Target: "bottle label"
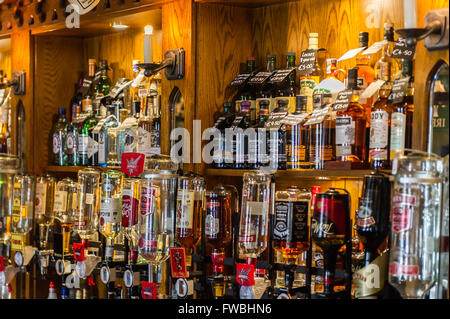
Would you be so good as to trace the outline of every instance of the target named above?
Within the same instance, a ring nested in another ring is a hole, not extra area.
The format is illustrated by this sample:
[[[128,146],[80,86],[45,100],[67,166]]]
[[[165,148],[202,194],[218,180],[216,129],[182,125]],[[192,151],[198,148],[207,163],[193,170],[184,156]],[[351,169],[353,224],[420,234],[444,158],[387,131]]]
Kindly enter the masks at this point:
[[[392,230],[397,233],[410,229],[412,225],[412,220],[414,207],[417,203],[416,196],[402,193],[395,193],[392,198],[392,203],[391,224]]]
[[[62,148],[62,141],[59,135],[60,134],[54,133],[53,136],[53,153],[56,154],[60,153]]]
[[[370,131],[370,149],[369,154],[372,159],[383,160],[387,159],[388,135],[388,128],[389,114],[385,111],[379,110],[371,112]]]
[[[160,131],[158,130],[152,130],[151,133],[151,153],[156,154],[160,154],[161,152],[161,140]]]
[[[104,132],[103,130],[98,133],[98,162],[101,163],[106,163],[107,161],[106,156],[107,152],[106,147],[106,137],[105,130]]]
[[[85,134],[80,134],[78,138],[78,151],[80,155],[86,155],[88,154],[88,150],[89,136]]]
[[[92,193],[86,193],[85,198],[85,204],[90,205],[92,205],[94,202],[94,194]]]
[[[156,195],[156,188],[152,187],[142,187],[141,189],[140,210],[140,214],[146,216],[144,215],[153,214],[154,212],[154,203],[154,199]]]
[[[177,200],[177,205],[176,226],[177,228],[186,229],[193,229],[193,225],[194,195],[194,191],[178,189]]]
[[[36,217],[41,216],[45,214],[46,206],[47,187],[47,183],[38,183],[36,184],[35,207],[35,213]]]
[[[350,116],[336,117],[336,156],[350,156],[352,153],[351,149],[351,145],[355,143],[355,123]]]
[[[21,204],[21,183],[14,183],[13,192],[13,202],[12,219],[14,223],[18,223],[20,220],[21,214],[20,216]]]
[[[137,224],[138,220],[138,211],[137,213],[139,202],[137,198],[133,197],[133,193],[131,189],[124,189],[123,191],[122,204],[122,221],[121,225],[124,227],[131,227]]]
[[[258,229],[260,225],[260,236],[266,236],[266,230],[264,226],[262,226],[266,224],[266,219],[265,221],[267,215],[266,206],[263,202],[247,201],[246,204],[245,217],[241,221],[245,224],[241,224],[239,238],[239,242],[243,244],[246,247],[251,249],[256,248],[258,235]]]
[[[69,132],[68,131],[66,140],[67,152],[69,154],[74,154],[74,153],[76,149],[76,141],[75,136],[73,132]]]
[[[396,112],[392,114],[391,125],[390,150],[395,152],[403,149],[405,144],[406,117],[406,115],[402,113]]]
[[[138,132],[138,151],[139,153],[143,153],[147,156],[149,156],[151,152],[151,132],[148,131],[141,127],[139,127]]]
[[[419,273],[419,267],[416,265],[403,265],[396,262],[392,262],[394,263],[389,264],[389,274],[393,276],[400,276],[404,275],[409,276],[417,276]]]
[[[126,128],[124,134],[124,152],[126,153],[131,152],[135,152],[136,150],[138,138],[137,134],[137,130],[134,128]]]
[[[309,203],[305,201],[299,201],[295,202],[287,201],[275,201],[275,226],[273,236],[274,236],[274,240],[290,242],[301,242],[308,241],[308,223],[307,225]]]
[[[206,216],[205,221],[205,234],[208,236],[214,236],[218,234],[220,229],[219,226],[219,219],[214,217],[212,214],[210,214]]]
[[[54,211],[57,212],[65,212],[67,207],[67,191],[62,191],[58,190],[55,192],[54,203]]]
[[[118,198],[102,198],[101,200],[100,217],[100,226],[101,226],[105,223],[118,223],[120,219],[120,199]]]
[[[357,298],[361,298],[365,297],[372,296],[378,293],[383,289],[386,278],[387,268],[389,257],[387,253],[380,255],[373,261],[368,265],[360,269],[353,273],[353,279],[352,281],[354,286],[355,296]]]
[[[98,153],[98,142],[94,140],[94,139],[89,136],[88,137],[88,148],[87,152],[88,158],[90,158],[96,153]]]

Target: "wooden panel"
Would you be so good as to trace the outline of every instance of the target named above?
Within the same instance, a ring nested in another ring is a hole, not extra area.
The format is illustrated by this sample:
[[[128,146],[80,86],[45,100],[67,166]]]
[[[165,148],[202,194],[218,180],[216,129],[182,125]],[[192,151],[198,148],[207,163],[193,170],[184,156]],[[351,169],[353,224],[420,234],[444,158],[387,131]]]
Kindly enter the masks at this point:
[[[8,37],[4,39],[0,39],[0,70],[3,70],[4,74],[6,74],[8,79],[10,79],[11,75],[11,41]]]

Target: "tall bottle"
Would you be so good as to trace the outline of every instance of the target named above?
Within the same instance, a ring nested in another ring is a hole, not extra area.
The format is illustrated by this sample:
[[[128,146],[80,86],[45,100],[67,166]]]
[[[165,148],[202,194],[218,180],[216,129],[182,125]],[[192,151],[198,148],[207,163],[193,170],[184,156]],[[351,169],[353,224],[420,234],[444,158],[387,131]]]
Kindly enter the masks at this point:
[[[149,104],[149,101],[153,101],[153,99],[149,99],[148,98],[141,115],[138,120],[138,152],[145,154],[147,159],[151,154],[151,131],[152,121],[149,115],[149,113],[153,106],[153,104]],[[135,105],[135,112],[138,112],[140,105]]]
[[[319,84],[322,76],[322,72],[319,65],[318,60],[316,54],[316,59],[314,63],[314,66],[312,70],[309,74],[301,75],[300,78],[300,94],[308,96],[307,112],[311,113],[313,109],[313,97],[314,87]],[[309,45],[308,49],[315,50],[319,50],[318,43],[318,33],[309,33]]]
[[[264,128],[267,121],[269,117],[270,100],[266,99],[262,99],[258,101],[259,103],[259,115],[257,123],[253,127],[255,134],[249,142],[249,155],[256,154],[255,162],[248,168],[258,168],[267,164],[268,158],[268,152],[266,136],[267,137],[266,131]]]
[[[229,128],[233,122],[234,118],[233,108],[233,104],[229,102],[223,102],[223,112],[219,114],[219,115],[213,127],[219,130],[220,136],[217,142],[218,154],[214,159],[214,167],[219,168],[225,168],[229,165],[227,162],[232,162],[232,155],[226,147],[225,133],[225,129]]]
[[[122,213],[121,228],[125,235],[128,240],[128,244],[130,248],[129,256],[129,260],[130,264],[135,264],[137,260],[138,242],[138,222],[139,206],[141,187],[140,178],[125,178],[123,184]]]
[[[399,75],[400,66],[398,60],[390,57],[395,46],[394,33],[393,23],[384,23],[384,39],[385,43],[382,50],[382,55],[380,59],[376,62],[375,67],[375,79],[389,82],[393,82]]]
[[[13,204],[11,218],[11,233],[17,233],[26,234],[33,228],[34,204],[35,196],[34,198],[35,190],[35,180],[34,176],[18,174],[14,176],[13,193],[12,192]]]
[[[370,131],[369,154],[369,161],[372,168],[377,169],[387,169],[391,167],[390,146],[390,140],[392,105],[389,99],[391,91],[391,82],[388,81],[383,84],[378,93],[378,99],[373,105],[370,120]]]
[[[242,132],[251,126],[250,111],[250,101],[242,101],[240,112],[236,116],[230,128],[233,130],[232,152],[233,156],[233,168],[237,169],[246,168],[248,163],[248,137]]]
[[[76,214],[77,208],[77,186],[75,182],[67,177],[57,182],[55,191],[54,200],[54,209],[55,217],[60,221],[61,225],[61,229],[63,242],[62,241],[63,253],[70,253],[70,237],[72,225]]]
[[[98,136],[98,166],[105,167],[108,165],[109,151],[109,144],[110,142],[108,138],[109,134],[109,130],[117,128],[120,125],[115,115],[111,114],[111,112],[108,112],[108,116],[104,120],[99,122],[99,124],[101,123],[103,124],[99,127]]]
[[[370,65],[370,55],[365,55],[359,54],[356,58],[356,66],[358,69],[358,86],[361,91],[364,91],[375,79],[375,73],[374,69]],[[365,108],[366,112],[366,117],[370,119],[370,113],[373,102],[373,96],[364,100],[360,99],[360,104]],[[359,32],[359,47],[367,49],[369,41],[369,32]],[[369,122],[366,123],[369,124]]]
[[[269,111],[272,112],[272,111],[276,106],[275,100],[276,94],[276,88],[274,84],[268,83],[266,83],[261,86],[259,91],[257,95],[257,99],[256,102],[257,104],[259,99],[268,99],[270,100],[270,104]],[[267,59],[266,68],[265,72],[271,73],[275,71],[276,67],[276,56],[273,54],[267,54]]]
[[[66,110],[63,108],[58,108],[58,119],[54,126],[53,131],[53,164],[59,166],[64,166],[68,165],[68,161],[66,147],[67,133]]]
[[[83,122],[79,122],[78,135],[78,149],[79,165],[86,166],[90,165],[90,161],[96,147],[96,142],[92,138],[92,131],[97,123],[96,119],[92,112],[92,105],[86,105],[86,114],[87,116]]]
[[[277,107],[273,111],[274,115],[276,113],[280,114],[278,121],[271,126],[268,133],[269,135],[268,140],[269,156],[271,163],[271,167],[274,169],[278,169],[285,170],[287,165],[286,146],[286,134],[287,136],[286,125],[282,122],[283,118],[287,116],[288,110],[288,105],[289,103],[287,99],[279,99],[277,102]]]
[[[293,170],[305,168],[309,168],[308,151],[308,140],[309,128],[303,125],[306,120],[303,120],[296,125],[286,124],[286,144],[287,166],[287,170]],[[307,111],[307,107],[308,97],[305,95],[297,95],[296,98],[296,111],[292,114],[297,115],[306,115]]]
[[[120,230],[122,210],[123,177],[123,173],[111,170],[110,171],[102,172],[100,216],[99,223],[99,231],[106,239],[105,259],[108,261],[112,261],[113,255],[113,248],[114,238],[119,234]]]
[[[106,60],[102,60],[99,64],[99,69],[101,72],[101,77],[97,84],[95,88],[95,93],[96,97],[100,97],[108,95],[111,88],[111,82],[109,78],[107,73],[109,68]]]
[[[353,92],[350,103],[348,105],[347,109],[337,112],[336,117],[336,160],[339,161],[364,162],[366,149],[365,151],[366,140],[365,136],[366,132],[366,114],[364,108],[359,103],[359,89],[357,85],[357,68],[348,70],[348,77],[347,88]]]
[[[288,52],[286,56],[286,69],[294,69],[289,75],[285,81],[280,86],[277,91],[277,97],[275,98],[275,102],[281,98],[287,99],[289,102],[288,107],[289,113],[293,113],[295,111],[296,101],[296,76],[295,61],[296,57],[295,52]]]
[[[413,65],[413,60],[403,60],[402,77],[410,77],[408,85],[403,101],[393,104],[392,109],[391,123],[390,142],[390,160],[394,159],[395,155],[403,149],[412,147],[412,128],[413,122],[414,100],[414,88]]]
[[[70,123],[68,123],[66,131],[67,132],[66,139],[66,147],[67,161],[67,165],[72,166],[76,166],[79,164],[78,149],[78,134],[79,120],[78,116],[75,116]]]
[[[36,221],[39,226],[40,249],[46,249],[48,240],[48,233],[49,227],[53,225],[54,221],[54,208],[53,208],[55,188],[56,184],[55,179],[49,175],[39,176],[36,180],[35,193],[35,206],[34,208]]]
[[[235,113],[239,112],[240,108],[241,101],[250,101],[250,116],[252,123],[256,120],[257,114],[257,109],[256,100],[257,96],[255,88],[249,84],[245,84],[239,91],[236,98],[235,103]],[[247,57],[246,74],[252,74],[255,70],[255,61],[256,61],[254,57]]]
[[[151,151],[149,151],[153,154],[161,154],[161,110],[160,105],[159,103],[153,103],[152,121],[151,126]],[[155,102],[156,98],[154,101]]]
[[[3,106],[4,107],[0,107],[1,111],[1,115],[0,140],[0,153],[8,153],[7,141],[8,137],[8,108]]]

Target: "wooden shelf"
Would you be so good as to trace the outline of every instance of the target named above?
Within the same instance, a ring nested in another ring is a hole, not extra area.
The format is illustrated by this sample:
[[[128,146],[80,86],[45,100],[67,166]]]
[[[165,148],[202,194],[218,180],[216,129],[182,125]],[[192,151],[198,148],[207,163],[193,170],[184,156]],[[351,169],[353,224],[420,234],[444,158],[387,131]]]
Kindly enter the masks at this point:
[[[80,170],[86,168],[92,168],[97,169],[102,171],[113,170],[120,170],[120,166],[114,167],[109,167],[89,166],[57,166],[49,165],[51,166],[47,166],[44,170],[47,172],[60,173],[76,173]]]
[[[364,169],[359,170],[301,170],[297,171],[285,170],[278,170],[275,174],[275,178],[284,178],[307,179],[327,180],[350,179],[362,179],[365,175],[369,175],[374,170]],[[242,177],[245,172],[254,171],[256,170],[234,169],[210,169],[212,168],[206,170],[206,175],[211,176],[223,176]],[[390,171],[386,169],[385,173],[390,173]]]

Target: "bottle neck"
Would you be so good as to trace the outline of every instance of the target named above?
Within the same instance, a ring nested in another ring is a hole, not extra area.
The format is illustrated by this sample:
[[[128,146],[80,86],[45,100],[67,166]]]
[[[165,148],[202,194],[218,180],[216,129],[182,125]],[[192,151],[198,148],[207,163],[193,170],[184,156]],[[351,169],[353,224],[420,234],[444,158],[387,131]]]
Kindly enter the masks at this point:
[[[273,59],[269,59],[267,62],[267,71],[269,72],[273,72],[275,69],[275,60]]]

